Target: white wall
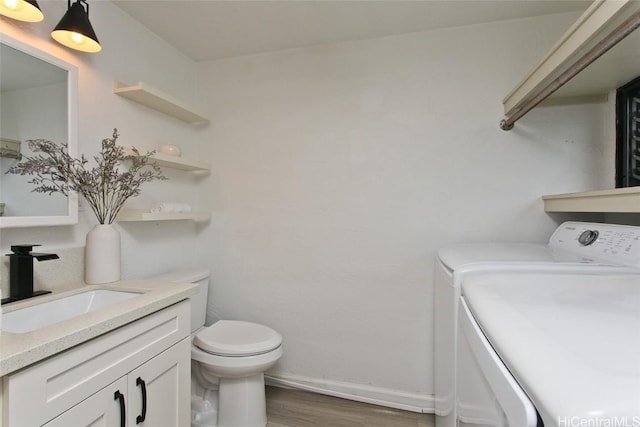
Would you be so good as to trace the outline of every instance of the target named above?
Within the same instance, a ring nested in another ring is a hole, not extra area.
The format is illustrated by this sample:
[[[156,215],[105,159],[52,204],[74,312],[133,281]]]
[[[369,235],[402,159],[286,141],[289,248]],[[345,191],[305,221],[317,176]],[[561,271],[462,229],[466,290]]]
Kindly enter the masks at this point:
[[[202,128],[190,125],[139,105],[113,94],[112,89],[114,79],[131,85],[141,80],[192,105],[201,105],[196,64],[160,39],[108,1],[91,1],[91,21],[103,47],[102,53],[86,54],[67,49],[50,40],[49,33],[66,11],[67,1],[47,1],[40,4],[45,16],[45,22],[31,24],[0,18],[0,31],[78,66],[79,84],[78,152],[92,156],[98,152],[102,139],[110,137],[114,127],[118,128],[121,136],[119,142],[124,145],[152,149],[163,143],[173,143],[180,146],[185,157],[196,157],[202,136]],[[164,222],[160,223],[124,223],[117,225],[122,235],[123,273],[124,277],[143,277],[181,267],[199,265],[198,252],[194,245],[197,228],[191,222]],[[23,243],[42,243],[42,251],[55,251],[65,248],[61,253],[68,254],[59,260],[36,263],[37,287],[52,288],[51,282],[62,281],[67,277],[82,277],[82,274],[47,274],[61,269],[82,269],[77,252],[65,250],[84,246],[85,233],[98,222],[87,206],[80,216],[80,223],[76,226],[6,229],[0,231],[0,250],[2,254],[8,253],[10,244]],[[155,201],[187,201],[195,204],[197,188],[191,175],[166,169],[169,181],[148,184],[139,198],[131,200],[138,206],[148,206]],[[8,289],[8,257],[2,257],[0,264],[0,284],[5,296]],[[51,138],[51,135],[29,135],[33,137]]]
[[[433,352],[432,266],[437,248],[448,242],[485,240],[544,241],[562,217],[550,217],[542,211],[541,194],[609,187],[613,182],[613,141],[606,141],[606,104],[538,109],[521,121],[511,133],[499,130],[502,97],[542,55],[577,16],[572,14],[429,32],[216,61],[201,65],[202,77],[214,123],[207,131],[204,153],[213,163],[214,174],[209,181],[208,201],[214,208],[214,221],[203,237],[213,272],[210,315],[263,322],[283,333],[285,353],[273,376],[325,389],[427,408],[432,404]]]

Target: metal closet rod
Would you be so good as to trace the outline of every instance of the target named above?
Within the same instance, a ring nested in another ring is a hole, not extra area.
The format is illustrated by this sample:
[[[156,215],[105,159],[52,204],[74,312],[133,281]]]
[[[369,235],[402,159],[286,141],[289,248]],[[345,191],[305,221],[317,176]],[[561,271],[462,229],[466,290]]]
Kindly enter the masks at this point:
[[[574,64],[562,73],[535,96],[526,102],[521,108],[511,115],[507,116],[500,121],[500,129],[507,131],[513,129],[515,123],[530,111],[601,56],[640,26],[640,11],[637,11],[623,22],[592,48]]]

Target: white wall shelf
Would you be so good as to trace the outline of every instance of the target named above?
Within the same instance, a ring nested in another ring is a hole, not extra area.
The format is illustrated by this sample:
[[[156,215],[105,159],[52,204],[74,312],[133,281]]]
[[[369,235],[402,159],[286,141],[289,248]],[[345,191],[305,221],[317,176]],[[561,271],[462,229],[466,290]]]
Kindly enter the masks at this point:
[[[21,141],[5,138],[0,137],[0,157],[2,157],[14,159],[21,160],[22,157],[21,152]]]
[[[592,102],[596,100],[606,100],[608,92],[626,83],[636,77],[640,68],[640,31],[633,32],[599,57],[593,55],[600,46],[608,48],[615,39],[615,35],[624,33],[618,27],[629,19],[626,29],[632,29],[639,21],[640,2],[633,0],[596,0],[549,51],[541,61],[503,100],[505,118],[510,119],[538,104],[548,96],[548,101],[554,104],[584,102]],[[581,69],[583,64],[590,64],[567,82],[556,90],[565,75],[572,76],[571,70]]]
[[[198,222],[203,222],[209,220],[211,216],[211,213],[195,212],[166,212],[154,213],[147,209],[122,209],[119,213],[116,219],[117,222],[165,221],[188,220]],[[210,164],[199,162],[161,153],[154,153],[152,158],[160,167],[166,167],[189,172],[201,172],[210,170]],[[124,147],[125,154],[133,154],[133,149]]]
[[[608,190],[593,191],[542,196],[545,212],[599,212],[603,213],[607,212],[626,213],[640,213],[640,187],[627,187]]]
[[[142,82],[132,86],[128,86],[114,80],[114,93],[148,107],[192,124],[200,123],[210,121],[207,117],[193,108],[176,99],[170,95],[164,93]]]
[[[211,216],[210,213],[200,213],[196,212],[182,213],[153,213],[148,210],[128,209],[122,209],[115,220],[118,222],[130,222],[153,221],[165,221],[188,220],[199,222],[203,222],[209,220]]]
[[[201,172],[210,171],[210,164],[187,159],[157,152],[153,154],[152,159],[161,167],[165,167],[185,171]],[[125,147],[124,150],[127,155],[133,154],[133,150]],[[140,154],[144,154],[142,150]]]

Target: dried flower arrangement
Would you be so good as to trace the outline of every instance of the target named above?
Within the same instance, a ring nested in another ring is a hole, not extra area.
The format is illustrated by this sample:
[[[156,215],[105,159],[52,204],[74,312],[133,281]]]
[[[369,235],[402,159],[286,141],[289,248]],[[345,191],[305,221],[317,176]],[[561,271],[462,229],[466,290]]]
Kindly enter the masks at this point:
[[[155,162],[149,160],[155,151],[143,155],[133,146],[133,154],[125,154],[123,147],[115,145],[119,134],[115,128],[112,137],[103,140],[101,152],[94,159],[97,165],[89,170],[88,161],[83,154],[78,160],[68,154],[66,144],[60,145],[44,139],[28,140],[27,144],[34,153],[43,153],[33,156],[24,156],[22,161],[9,169],[7,173],[35,176],[28,182],[36,186],[32,191],[49,194],[60,193],[67,195],[71,192],[77,192],[83,196],[95,214],[100,224],[112,224],[127,198],[138,196],[143,183],[157,179],[162,180],[166,179]],[[127,169],[122,167],[121,162],[131,162]]]

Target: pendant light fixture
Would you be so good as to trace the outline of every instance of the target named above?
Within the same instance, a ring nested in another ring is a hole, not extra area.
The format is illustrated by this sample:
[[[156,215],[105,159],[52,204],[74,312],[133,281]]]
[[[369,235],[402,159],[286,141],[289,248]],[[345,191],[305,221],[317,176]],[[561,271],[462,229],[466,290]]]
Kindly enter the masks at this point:
[[[89,10],[89,4],[84,0],[77,0],[71,6],[71,0],[68,0],[68,10],[55,28],[51,34],[52,38],[61,44],[70,48],[85,52],[98,52],[102,49],[95,33],[88,18]],[[83,6],[83,3],[86,7],[86,12]]]
[[[40,9],[36,0],[0,0],[0,14],[8,17],[14,19],[27,22],[39,22],[43,20],[44,16]]]

